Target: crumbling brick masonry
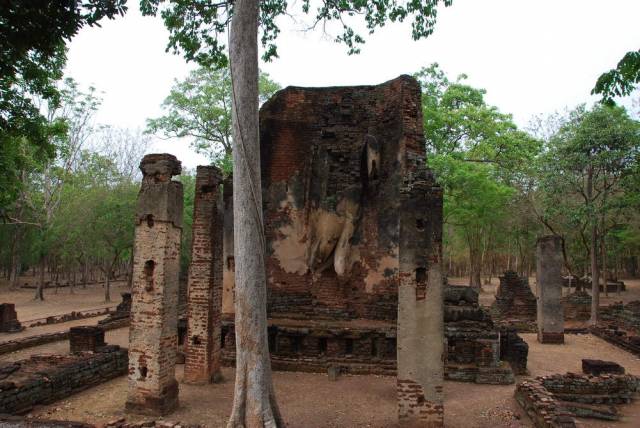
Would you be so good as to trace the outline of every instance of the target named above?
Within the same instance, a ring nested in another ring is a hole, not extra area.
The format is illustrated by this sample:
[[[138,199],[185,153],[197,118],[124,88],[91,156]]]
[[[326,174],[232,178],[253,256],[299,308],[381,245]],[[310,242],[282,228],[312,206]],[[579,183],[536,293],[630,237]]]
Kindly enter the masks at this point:
[[[500,283],[495,296],[495,300],[491,307],[491,310],[494,320],[502,325],[513,325],[520,331],[534,331],[535,324],[531,322],[536,320],[537,304],[536,298],[530,289],[527,277],[520,277],[516,272],[510,271],[506,271],[503,276],[499,276]]]
[[[606,374],[598,376],[593,376],[568,373],[564,375],[559,374],[539,377],[525,381],[517,385],[515,395],[516,399],[531,418],[537,428],[570,428],[576,426],[574,417],[580,417],[610,420],[616,420],[620,418],[615,405],[630,403],[638,390],[639,380],[636,376],[620,374]]]
[[[187,308],[187,333],[185,343],[185,359],[184,382],[197,384],[212,382],[215,376],[219,376],[220,366],[222,286],[222,262],[223,214],[222,216],[220,186],[222,179],[221,171],[214,166],[199,166],[196,174],[191,261],[189,268]]]
[[[100,348],[105,346],[105,341],[104,339],[105,333],[103,328],[96,326],[78,326],[76,327],[71,327],[69,331],[69,337],[70,351],[71,353],[86,352],[95,352]]]
[[[167,154],[151,154],[144,157],[140,165],[143,175],[142,185],[138,198],[136,213],[129,359],[128,394],[125,409],[130,412],[155,415],[164,415],[175,409],[178,403],[178,384],[175,378],[175,364],[176,358],[179,279],[179,266],[183,201],[182,183],[171,180],[172,176],[180,174],[182,165],[174,156]]]
[[[111,345],[98,348],[95,353],[81,353],[70,355],[33,355],[28,359],[6,364],[0,366],[0,414],[21,414],[29,411],[37,404],[47,404],[62,399],[105,381],[125,374],[127,370],[127,350]]]
[[[17,318],[17,314],[15,310],[15,304],[11,303],[2,303],[0,306],[0,332],[20,332],[23,328]]]

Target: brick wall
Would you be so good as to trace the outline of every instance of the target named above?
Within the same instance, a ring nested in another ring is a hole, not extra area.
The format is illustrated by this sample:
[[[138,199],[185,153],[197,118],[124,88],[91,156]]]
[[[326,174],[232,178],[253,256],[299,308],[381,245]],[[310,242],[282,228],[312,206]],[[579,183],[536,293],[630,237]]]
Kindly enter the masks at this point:
[[[315,319],[323,318],[348,320],[362,318],[395,321],[397,314],[399,189],[406,163],[411,169],[424,162],[424,142],[422,132],[419,86],[415,80],[403,76],[381,85],[333,88],[307,88],[291,87],[281,91],[263,106],[260,113],[262,178],[267,243],[268,309],[270,316]],[[227,268],[234,260],[225,260],[224,313],[231,313],[233,298]],[[331,249],[341,238],[348,248],[341,260]],[[329,234],[328,244],[320,239],[329,227],[336,227]],[[353,213],[344,213],[344,205],[355,206]],[[317,251],[312,246],[315,238],[319,242]]]
[[[30,411],[35,405],[46,404],[59,400],[118,376],[124,375],[127,371],[127,350],[114,346],[105,346],[93,353],[82,353],[74,355],[34,355],[29,359],[7,364],[0,367],[0,413],[9,414],[21,414]]]
[[[220,350],[223,260],[222,247],[223,231],[220,186],[222,179],[221,171],[213,166],[198,166],[196,175],[191,262],[189,269],[187,308],[187,334],[185,342],[185,358],[184,381],[188,383],[210,383],[220,370]]]

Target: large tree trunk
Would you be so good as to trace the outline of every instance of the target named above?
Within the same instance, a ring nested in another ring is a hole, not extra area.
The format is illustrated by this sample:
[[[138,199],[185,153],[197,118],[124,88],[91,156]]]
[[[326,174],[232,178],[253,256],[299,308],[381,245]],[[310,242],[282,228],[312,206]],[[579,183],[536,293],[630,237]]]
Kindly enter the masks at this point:
[[[262,215],[258,104],[258,62],[257,39],[259,5],[258,0],[238,0],[235,4],[230,33],[230,58],[233,93],[233,181],[235,272],[235,293],[236,372],[233,410],[228,424],[228,428],[273,428],[284,427],[276,401],[272,380],[267,334],[265,254],[265,245]]]
[[[593,170],[590,166],[588,173],[587,182],[587,198],[589,206],[589,212],[591,232],[590,248],[591,246],[590,255],[592,282],[592,300],[590,324],[592,325],[596,325],[598,320],[599,300],[599,272],[597,260],[598,249],[597,244],[597,225],[592,196],[593,198]]]

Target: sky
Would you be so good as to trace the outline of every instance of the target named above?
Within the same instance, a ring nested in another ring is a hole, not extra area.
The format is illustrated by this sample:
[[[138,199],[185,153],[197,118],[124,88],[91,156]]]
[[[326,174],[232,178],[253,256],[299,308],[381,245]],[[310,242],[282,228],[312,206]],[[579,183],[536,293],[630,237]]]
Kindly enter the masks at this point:
[[[640,0],[455,0],[450,8],[440,8],[434,34],[425,40],[412,41],[409,23],[388,25],[369,36],[359,55],[348,56],[346,46],[333,42],[333,37],[319,31],[303,32],[305,16],[283,17],[278,21],[282,31],[277,41],[279,57],[270,63],[261,63],[260,67],[282,86],[323,86],[377,84],[394,78],[401,74],[411,74],[436,61],[452,79],[463,72],[471,85],[486,89],[486,101],[506,113],[511,113],[519,126],[526,126],[533,115],[551,113],[595,100],[589,94],[598,76],[613,67],[625,53],[640,48]],[[129,128],[144,128],[146,119],[162,115],[161,104],[175,80],[184,78],[195,65],[186,63],[180,56],[165,52],[168,36],[161,19],[140,16],[136,0],[131,0],[125,17],[101,22],[102,27],[85,28],[70,42],[66,74],[84,87],[92,85],[101,92],[103,103],[96,116],[97,123]],[[208,163],[205,158],[194,153],[186,140],[154,140],[151,151],[173,153],[189,168]]]

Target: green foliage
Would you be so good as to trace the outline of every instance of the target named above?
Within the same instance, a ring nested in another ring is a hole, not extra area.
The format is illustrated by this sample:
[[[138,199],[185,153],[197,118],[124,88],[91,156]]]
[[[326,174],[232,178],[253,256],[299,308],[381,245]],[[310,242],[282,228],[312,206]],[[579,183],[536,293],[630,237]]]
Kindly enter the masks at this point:
[[[228,63],[224,37],[233,13],[233,1],[224,1],[213,3],[207,0],[175,0],[170,2],[163,0],[142,0],[140,4],[143,15],[161,15],[170,34],[168,49],[177,53],[181,52],[187,61],[194,61],[205,67],[225,67]],[[334,40],[346,44],[349,54],[360,53],[360,47],[366,40],[355,31],[349,20],[355,17],[362,17],[370,35],[389,22],[398,22],[411,21],[412,29],[412,38],[416,40],[429,36],[433,31],[436,21],[438,5],[450,6],[453,0],[431,0],[398,2],[394,0],[380,0],[373,2],[358,0],[344,0],[338,1],[322,0],[314,11],[310,0],[305,0],[297,4],[303,13],[312,16],[313,21],[310,28],[335,22],[341,27],[341,33]],[[264,48],[263,59],[267,61],[277,56],[277,48],[275,42],[280,31],[277,21],[277,17],[290,13],[289,4],[284,0],[268,0],[260,2],[259,24],[261,29],[261,41]]]
[[[189,137],[193,139],[192,146],[198,153],[204,154],[227,173],[231,173],[231,153],[232,149],[231,122],[232,97],[231,90],[231,76],[228,68],[217,69],[199,68],[192,71],[186,79],[175,83],[168,96],[162,104],[167,113],[162,117],[147,120],[147,133],[159,133],[168,138]],[[274,94],[280,87],[277,83],[273,82],[266,73],[260,73],[259,81],[260,102],[264,102]]]
[[[191,253],[192,231],[195,194],[195,175],[194,171],[184,170],[183,171],[179,178],[180,181],[183,185],[184,205],[183,214],[182,237],[180,261],[181,271],[183,275],[186,275],[191,259]]]
[[[501,113],[496,107],[487,105],[484,100],[485,90],[472,87],[464,83],[465,75],[459,76],[455,82],[451,82],[436,63],[423,69],[415,75],[422,85],[423,91],[422,101],[423,107],[424,128],[428,152],[438,155],[450,155],[467,162],[486,163],[493,163],[503,168],[514,169],[533,158],[540,148],[540,143],[524,132],[518,130],[510,115]]]
[[[629,95],[637,87],[640,82],[640,50],[627,52],[618,63],[616,67],[601,75],[598,79],[595,86],[590,93],[593,95],[601,95],[604,103],[610,106],[614,105],[614,98]]]
[[[448,251],[460,254],[454,243],[462,244],[468,250],[472,268],[476,273],[475,285],[479,286],[479,271],[483,253],[493,250],[513,239],[508,235],[518,235],[530,239],[529,233],[517,233],[518,223],[506,224],[526,170],[540,150],[540,141],[517,129],[510,115],[503,114],[496,107],[487,105],[484,99],[485,91],[465,84],[466,75],[460,76],[455,82],[450,80],[436,63],[416,74],[423,88],[422,100],[424,127],[428,153],[427,160],[444,189],[444,210],[446,226],[445,240],[449,244]]]
[[[569,255],[574,265],[581,266],[585,270],[591,248],[588,233],[590,227],[597,226],[599,239],[605,239],[610,230],[614,233],[608,243],[619,245],[629,245],[622,237],[629,236],[630,224],[637,220],[638,196],[637,178],[640,164],[640,124],[630,118],[624,108],[599,105],[589,110],[583,105],[570,112],[563,125],[551,136],[539,161],[537,201],[541,219],[547,227],[563,235],[569,243]],[[592,177],[592,192],[588,187],[589,176]]]
[[[133,235],[135,203],[139,186],[123,177],[112,160],[96,153],[82,151],[77,167],[68,176],[64,188],[58,212],[48,229],[47,234],[50,241],[42,244],[47,245],[47,253],[73,266],[84,260],[105,261],[109,263],[128,260],[133,242]]]
[[[55,82],[61,78],[66,58],[64,44],[85,25],[98,25],[98,21],[106,17],[111,19],[126,12],[125,0],[112,0],[100,1],[92,0],[85,2],[5,2],[0,9],[0,211],[1,216],[8,205],[16,199],[21,187],[21,171],[38,166],[54,157],[55,149],[52,140],[63,135],[65,130],[62,123],[49,121],[42,114],[39,107],[33,100],[38,98],[49,104],[52,109],[60,104],[60,94]]]

